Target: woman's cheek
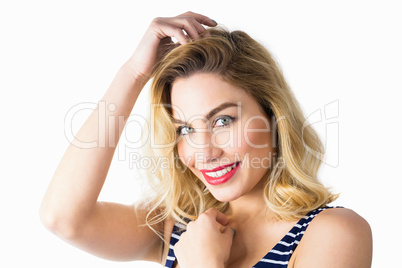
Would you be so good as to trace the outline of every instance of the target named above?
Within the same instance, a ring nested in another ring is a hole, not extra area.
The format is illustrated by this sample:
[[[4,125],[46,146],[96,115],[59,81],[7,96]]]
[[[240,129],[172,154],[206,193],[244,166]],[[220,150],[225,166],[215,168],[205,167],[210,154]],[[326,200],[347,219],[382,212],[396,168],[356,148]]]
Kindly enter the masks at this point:
[[[270,146],[269,142],[270,140],[269,136],[270,137],[269,133],[259,132],[250,132],[244,137],[246,137],[245,142],[249,148],[250,146],[252,150],[253,149],[260,149],[269,148]]]
[[[248,146],[254,149],[261,149],[268,148],[270,147],[271,135],[271,131],[269,123],[265,118],[263,119],[258,117],[250,121],[248,125],[247,123],[244,128],[244,138],[247,145]]]

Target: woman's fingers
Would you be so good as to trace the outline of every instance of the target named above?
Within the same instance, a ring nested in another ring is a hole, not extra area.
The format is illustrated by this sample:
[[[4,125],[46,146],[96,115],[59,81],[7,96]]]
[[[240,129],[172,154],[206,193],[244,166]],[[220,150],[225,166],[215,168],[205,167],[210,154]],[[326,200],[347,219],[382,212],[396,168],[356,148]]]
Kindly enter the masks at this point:
[[[185,31],[189,37],[190,37],[195,40],[199,39],[199,35],[206,30],[205,29],[199,22],[197,22],[194,18],[190,17],[175,17],[171,22],[171,24],[180,29]]]
[[[214,208],[210,208],[203,214],[208,215],[214,219],[214,220],[222,225],[227,225],[228,221],[228,220],[227,216],[218,210]]]
[[[155,18],[151,23],[132,56],[126,64],[130,71],[135,77],[139,77],[145,81],[147,81],[152,75],[157,65],[166,53],[176,46],[165,46],[165,44],[173,43],[172,42],[171,38],[175,38],[181,45],[189,43],[190,38],[195,40],[209,35],[203,25],[210,26],[216,26],[216,23],[207,17],[203,15],[191,12],[187,12],[183,14],[175,17],[166,18],[162,17]]]
[[[193,18],[189,18],[188,20],[184,20],[182,25],[184,30],[187,32],[190,37],[196,40],[200,38],[200,35],[206,31],[206,29],[197,21]]]
[[[188,42],[188,38],[181,29],[169,23],[166,23],[162,21],[164,19],[155,19],[153,23],[155,28],[155,33],[158,38],[162,40],[164,38],[168,37],[172,37],[176,38],[179,43],[182,44],[187,44]]]
[[[211,267],[211,263],[220,264],[220,263],[224,264],[229,258],[233,241],[234,233],[228,224],[228,218],[223,213],[216,209],[212,208],[200,215],[197,220],[188,223],[186,232],[182,233],[179,241],[175,245],[173,249],[181,267]]]
[[[224,214],[215,208],[210,208],[202,214],[200,215],[196,221],[196,223],[200,223],[205,226],[209,226],[213,229],[218,228],[220,232],[222,232],[227,224],[228,223],[228,219],[225,214]]]
[[[201,25],[203,24],[209,26],[216,26],[216,23],[207,17],[200,14],[195,13],[191,12],[187,12],[183,14],[176,17],[170,18],[155,18],[153,22],[155,31],[159,39],[162,39],[166,37],[173,37],[177,39],[180,44],[184,44],[188,43],[188,37],[189,37],[195,40],[200,38],[200,36],[207,30]],[[188,35],[184,34],[183,29]]]
[[[185,13],[184,13],[178,16],[188,16],[192,17],[201,24],[208,26],[213,27],[217,25],[215,21],[214,21],[208,17],[200,14],[189,11]]]
[[[202,25],[210,26],[211,27],[217,26],[217,23],[213,20],[206,16],[197,13],[191,12],[190,11],[177,16],[189,19],[189,22],[191,22],[193,27],[197,30],[197,34],[193,35],[189,32],[190,36],[194,39],[196,39],[199,37],[198,34],[202,34],[206,31],[204,27]],[[186,25],[182,25],[183,29],[187,31],[187,28],[183,27]],[[189,28],[189,31],[193,30]]]

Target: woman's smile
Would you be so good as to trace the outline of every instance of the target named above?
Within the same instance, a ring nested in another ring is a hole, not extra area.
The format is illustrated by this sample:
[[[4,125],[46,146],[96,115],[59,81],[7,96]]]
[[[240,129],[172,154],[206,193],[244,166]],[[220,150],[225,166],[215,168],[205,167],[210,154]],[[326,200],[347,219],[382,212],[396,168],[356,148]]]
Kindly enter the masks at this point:
[[[235,174],[240,165],[240,161],[235,163],[219,167],[212,170],[200,170],[202,173],[205,179],[208,183],[212,185],[216,185],[224,183],[230,180]]]

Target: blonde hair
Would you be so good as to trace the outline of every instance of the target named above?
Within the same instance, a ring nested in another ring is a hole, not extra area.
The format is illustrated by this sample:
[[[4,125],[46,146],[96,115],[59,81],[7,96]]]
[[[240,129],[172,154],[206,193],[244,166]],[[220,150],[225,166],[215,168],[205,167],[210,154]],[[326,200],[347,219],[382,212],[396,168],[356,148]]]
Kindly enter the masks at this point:
[[[324,148],[316,132],[308,125],[299,104],[288,86],[280,69],[272,56],[264,47],[242,31],[230,31],[220,28],[208,28],[209,36],[175,48],[167,54],[159,64],[155,72],[151,88],[151,101],[153,105],[151,126],[151,140],[155,142],[151,151],[155,164],[163,158],[165,166],[147,175],[155,195],[154,195],[146,223],[150,226],[167,218],[186,224],[184,218],[195,219],[207,209],[213,207],[223,212],[229,204],[215,199],[202,182],[179,160],[175,142],[177,138],[174,124],[172,123],[171,92],[173,82],[178,78],[185,78],[197,73],[211,73],[220,75],[224,81],[243,89],[256,100],[269,118],[274,118],[277,127],[276,132],[278,144],[276,148],[276,160],[265,178],[264,197],[267,206],[277,219],[296,220],[312,210],[324,206],[336,199],[338,195],[331,194],[329,190],[320,183],[316,176],[324,154]]]

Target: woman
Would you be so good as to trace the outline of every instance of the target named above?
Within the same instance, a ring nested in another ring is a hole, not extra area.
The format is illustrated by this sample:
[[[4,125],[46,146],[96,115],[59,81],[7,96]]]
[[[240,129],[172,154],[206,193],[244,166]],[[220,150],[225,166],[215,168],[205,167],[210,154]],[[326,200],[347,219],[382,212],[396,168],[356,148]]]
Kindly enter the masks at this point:
[[[330,193],[316,178],[323,151],[320,141],[313,129],[306,124],[298,104],[269,52],[245,33],[214,29],[216,22],[203,15],[188,12],[176,17],[154,19],[131,58],[122,66],[102,100],[108,105],[113,104],[114,109],[108,109],[106,118],[121,116],[128,117],[140,92],[148,80],[153,77],[151,92],[154,118],[151,131],[153,157],[167,159],[167,166],[148,176],[155,193],[151,201],[129,206],[97,201],[115,150],[115,142],[87,150],[70,145],[57,169],[41,206],[41,219],[50,230],[78,247],[96,255],[113,260],[147,260],[161,263],[170,267],[370,267],[372,246],[371,232],[368,223],[350,209],[326,207],[338,196]],[[76,136],[79,141],[113,141],[121,136],[119,131],[98,134],[98,112],[94,111]],[[171,37],[177,38],[178,44],[173,43]],[[203,25],[212,27],[206,31]]]

